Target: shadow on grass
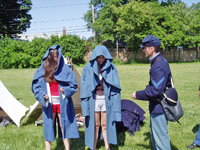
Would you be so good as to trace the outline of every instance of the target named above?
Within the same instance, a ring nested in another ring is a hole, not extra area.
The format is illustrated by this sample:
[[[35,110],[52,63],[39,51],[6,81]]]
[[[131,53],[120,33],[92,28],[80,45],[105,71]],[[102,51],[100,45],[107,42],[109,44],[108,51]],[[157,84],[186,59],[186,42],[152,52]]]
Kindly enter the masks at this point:
[[[117,135],[117,139],[118,143],[117,145],[110,145],[110,149],[118,150],[120,148],[118,147],[123,147],[125,142],[126,134],[125,136],[125,131],[121,131],[123,132],[119,132]]]
[[[150,132],[146,132],[145,134],[144,132],[145,139],[144,137],[144,141],[150,140],[149,141],[149,145],[139,144],[135,144],[141,147],[144,147],[144,149],[149,149],[149,148],[153,150],[152,139],[151,141],[151,136]],[[174,150],[178,150],[178,148],[174,145],[173,145],[172,141],[170,141],[171,143],[171,149]]]
[[[118,147],[123,147],[125,142],[125,132],[119,132],[117,135],[117,143],[119,144],[115,145],[110,144],[110,149],[118,150],[120,148]],[[96,149],[100,149],[101,147],[105,147],[104,140],[98,140],[97,143]]]
[[[192,131],[195,135],[198,131],[199,129],[199,124],[198,124],[194,126],[192,130]]]
[[[171,149],[174,150],[178,150],[178,148],[174,145],[173,145],[171,141]]]
[[[150,132],[146,132],[145,134],[144,132],[144,138],[145,136],[144,141],[149,141],[149,144],[148,145],[142,144],[136,144],[137,146],[144,147],[144,149],[150,149],[148,148],[153,149],[153,145],[152,144]]]
[[[84,135],[85,135],[84,131],[79,131],[79,133],[80,137],[76,139],[70,139],[70,149],[73,150],[85,150],[85,142]],[[54,150],[61,150],[65,149],[63,141],[61,138],[57,138],[56,141],[56,146]]]
[[[16,100],[20,101],[22,98],[16,98]]]
[[[85,144],[85,137],[84,139],[85,134],[84,131],[79,131],[80,138],[74,139],[70,139],[70,149],[73,150],[85,150],[85,146],[87,150],[89,150],[89,147],[86,147]],[[118,138],[118,144],[116,145],[111,145],[113,144],[110,145],[111,149],[112,149],[118,150],[120,146],[121,147],[125,146],[124,145],[125,139],[125,132],[120,132],[120,134],[119,132],[117,136]],[[65,149],[63,142],[64,141],[60,138],[57,138],[56,141],[56,146],[54,150],[61,150]],[[99,149],[100,149],[100,148],[105,146],[103,140],[98,140],[96,148]]]
[[[74,139],[70,139],[70,149],[73,150],[85,150],[85,141],[84,136],[85,135],[84,131],[79,131],[80,138]],[[125,137],[125,133],[123,132],[121,133],[119,133],[118,136],[118,145],[111,145],[111,149],[113,149],[118,150],[119,148],[117,147],[122,146],[124,145]],[[58,138],[56,140],[56,148],[53,150],[61,150],[65,149],[64,147],[63,140]],[[96,148],[99,149],[103,146],[104,148],[104,141],[102,140],[98,140]],[[89,147],[86,148],[88,150],[89,150]]]

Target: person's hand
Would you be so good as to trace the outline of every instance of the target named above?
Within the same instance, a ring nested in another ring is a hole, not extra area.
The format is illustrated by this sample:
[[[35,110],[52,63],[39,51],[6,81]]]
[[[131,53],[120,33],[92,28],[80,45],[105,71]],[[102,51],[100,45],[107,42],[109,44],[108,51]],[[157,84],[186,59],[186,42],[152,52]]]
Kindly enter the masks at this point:
[[[47,101],[49,98],[50,97],[46,94],[47,95],[44,95],[45,100]]]
[[[136,92],[135,92],[131,94],[131,97],[134,99],[136,99]]]
[[[62,87],[61,86],[60,90],[63,95],[64,93],[64,88]]]

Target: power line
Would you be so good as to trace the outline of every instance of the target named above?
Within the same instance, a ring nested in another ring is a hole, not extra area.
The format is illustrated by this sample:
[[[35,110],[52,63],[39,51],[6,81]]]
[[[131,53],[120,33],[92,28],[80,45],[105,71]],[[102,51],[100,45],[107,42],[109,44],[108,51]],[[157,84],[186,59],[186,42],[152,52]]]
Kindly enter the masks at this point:
[[[35,9],[47,8],[60,7],[64,7],[68,6],[66,7],[71,6],[84,5],[88,4],[87,5],[90,3],[82,3],[80,4],[74,4],[64,5],[52,6],[40,7],[32,8]]]
[[[86,32],[90,32],[88,28],[78,28],[76,29],[75,29],[71,30],[73,29],[67,30],[65,31],[67,32],[70,31],[68,32],[73,32],[78,30],[83,31],[87,29],[88,31]],[[62,33],[63,30],[58,30],[54,31],[45,31],[41,33],[48,33],[52,32],[53,33],[57,32]],[[38,34],[42,32],[34,32],[34,34],[38,33]],[[30,34],[31,34],[31,33],[30,32]]]
[[[28,30],[38,30],[51,29],[60,29],[64,27],[57,27],[55,28],[45,28],[35,29],[31,29],[31,28]],[[72,26],[66,27],[67,29],[70,28],[82,27],[86,27],[86,25],[82,25],[84,26]]]
[[[64,5],[50,6],[40,7],[30,8],[33,9],[40,9],[49,8],[62,7],[68,7],[73,6],[84,5],[88,4],[87,5],[90,3],[83,3],[79,4],[74,4]],[[3,11],[11,11],[20,10],[24,10],[22,9],[6,9]]]
[[[32,22],[33,23],[40,23],[53,22],[63,21],[72,20],[78,20],[83,18],[72,18],[70,19],[66,19],[58,20],[46,21]]]
[[[39,34],[64,34],[60,32],[61,33],[59,33],[56,31],[52,32],[44,32],[42,33],[40,32],[32,34],[31,33],[25,34],[24,32],[24,35],[30,36],[34,36]],[[75,31],[77,32],[69,31],[71,32],[66,32],[66,34],[74,33],[87,32],[92,32],[90,31]]]
[[[83,18],[70,18],[72,19],[67,19],[57,20],[45,21],[31,22],[32,23],[41,23],[54,22],[64,21],[73,20],[78,20]],[[14,23],[12,24],[9,25],[16,25],[25,24],[27,23]]]

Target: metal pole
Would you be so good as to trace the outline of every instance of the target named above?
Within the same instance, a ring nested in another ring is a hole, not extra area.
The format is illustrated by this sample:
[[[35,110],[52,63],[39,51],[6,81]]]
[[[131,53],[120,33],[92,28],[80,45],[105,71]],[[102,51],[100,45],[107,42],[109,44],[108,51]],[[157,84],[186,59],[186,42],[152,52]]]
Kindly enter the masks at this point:
[[[95,22],[94,9],[94,5],[92,3],[92,12],[93,24]],[[94,43],[96,39],[96,33],[94,29],[93,28],[94,32]]]

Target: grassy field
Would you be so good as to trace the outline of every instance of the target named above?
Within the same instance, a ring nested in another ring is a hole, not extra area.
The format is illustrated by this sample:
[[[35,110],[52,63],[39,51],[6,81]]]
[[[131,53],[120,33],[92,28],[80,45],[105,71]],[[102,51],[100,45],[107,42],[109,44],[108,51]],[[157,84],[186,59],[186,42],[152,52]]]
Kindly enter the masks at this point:
[[[168,126],[171,143],[172,150],[180,150],[185,149],[186,146],[192,143],[198,130],[200,119],[200,103],[199,105],[200,100],[198,96],[198,91],[200,83],[200,63],[179,63],[177,64],[170,64],[171,69],[174,80],[175,86],[178,92],[181,103],[184,110],[184,116],[180,119],[181,125],[177,123],[168,122]],[[26,150],[33,150],[31,149],[41,150],[45,149],[44,147],[43,126],[36,127],[33,123],[24,125],[19,128],[13,124],[6,127],[0,127],[0,150]],[[34,104],[35,100],[36,101],[31,91],[31,84],[34,73],[37,69],[11,69],[7,70],[0,70],[0,79],[7,88],[13,95],[20,102],[27,107]],[[135,65],[117,65],[121,85],[122,89],[122,99],[131,99],[131,94],[135,91],[139,90],[143,90],[148,83],[149,79],[149,64],[137,64]],[[143,108],[146,112],[145,117],[146,117],[144,126],[142,127],[140,131],[135,133],[134,136],[130,136],[128,132],[118,133],[118,145],[111,145],[111,149],[118,150],[148,150],[152,149],[150,138],[149,120],[150,116],[148,110],[148,102],[143,101],[133,100],[136,103]],[[71,150],[86,150],[89,148],[84,145],[84,128],[79,130],[80,138],[71,140]],[[52,144],[52,149],[57,150],[65,149],[61,140],[57,138]],[[98,141],[97,149],[105,150],[103,141]],[[76,67],[81,72],[83,67]],[[5,97],[1,94],[1,98]]]

